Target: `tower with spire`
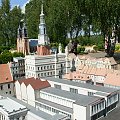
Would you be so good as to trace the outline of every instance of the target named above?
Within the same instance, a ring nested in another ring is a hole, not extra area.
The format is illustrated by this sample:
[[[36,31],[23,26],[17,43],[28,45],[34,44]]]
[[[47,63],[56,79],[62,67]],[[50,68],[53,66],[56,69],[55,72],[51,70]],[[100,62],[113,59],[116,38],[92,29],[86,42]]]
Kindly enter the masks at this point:
[[[27,29],[25,22],[24,21],[22,29],[20,25],[19,25],[17,39],[17,52],[20,52],[24,54],[25,55],[29,54],[29,42],[28,38]]]
[[[37,54],[40,55],[49,55],[50,54],[50,50],[49,43],[50,45],[49,39],[46,32],[46,31],[45,16],[43,10],[43,4],[42,2],[41,8],[40,21],[39,28],[38,41]]]

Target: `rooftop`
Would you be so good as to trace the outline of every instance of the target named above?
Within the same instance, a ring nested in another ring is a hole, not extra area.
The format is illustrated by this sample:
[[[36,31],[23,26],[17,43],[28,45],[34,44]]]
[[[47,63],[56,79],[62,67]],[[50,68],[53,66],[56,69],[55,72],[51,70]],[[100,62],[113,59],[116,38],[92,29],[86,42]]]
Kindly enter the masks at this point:
[[[22,79],[17,81],[21,84],[24,83],[26,86],[31,85],[35,91],[36,90],[43,89],[43,88],[50,87],[50,85],[48,81],[42,81],[39,79],[35,79],[33,76],[32,78]]]
[[[8,114],[12,112],[17,111],[22,109],[26,109],[26,106],[22,105],[19,103],[10,99],[7,97],[1,97],[0,100],[0,107],[4,109]]]
[[[104,84],[107,84],[115,86],[120,86],[120,74],[108,74],[106,77],[105,82],[104,80]]]
[[[0,83],[4,83],[13,82],[12,73],[11,75],[10,69],[8,64],[0,64]]]
[[[44,56],[36,55],[28,55],[24,57],[27,59],[48,59],[55,58],[55,54],[50,54],[52,55],[44,55],[46,56],[42,55]],[[62,57],[63,59],[63,55],[65,58],[65,54],[57,54],[57,57]]]
[[[30,46],[33,46],[31,47],[36,46],[38,45],[38,39],[29,39],[29,42]]]
[[[51,81],[61,83],[70,85],[78,87],[87,88],[85,89],[90,89],[103,92],[110,93],[117,91],[117,89],[110,88],[101,86],[97,86],[88,84],[80,83],[81,82],[70,81],[63,79],[55,78],[51,77],[47,77],[43,79],[48,80],[48,82]]]
[[[64,116],[66,115],[58,115],[60,114],[53,115],[53,116],[47,113],[40,110],[36,110],[36,108],[24,102],[22,102],[22,101],[10,96],[8,97],[14,101],[18,102],[18,103],[23,105],[27,107],[29,110],[29,111],[38,116],[46,120],[59,120],[66,117]]]
[[[44,92],[58,96],[69,99],[70,100],[74,102],[79,105],[84,106],[86,106],[90,104],[95,104],[96,101],[100,101],[102,99],[99,97],[93,96],[89,96],[78,94],[77,94],[70,92],[58,89],[50,87],[48,88],[46,88],[40,91]]]

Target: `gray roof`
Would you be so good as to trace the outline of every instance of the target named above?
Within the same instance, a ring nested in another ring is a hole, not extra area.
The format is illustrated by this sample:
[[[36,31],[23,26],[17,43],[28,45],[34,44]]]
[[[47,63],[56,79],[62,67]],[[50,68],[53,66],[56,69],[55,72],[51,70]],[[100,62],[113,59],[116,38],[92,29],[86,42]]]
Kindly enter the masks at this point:
[[[70,85],[84,88],[89,89],[95,90],[103,92],[110,93],[117,91],[117,89],[100,86],[97,86],[89,84],[85,83],[87,84],[73,81],[69,81],[69,80],[62,79],[51,77],[45,77],[47,78],[43,78],[49,81],[52,81],[56,82]]]
[[[9,114],[15,111],[22,111],[19,109],[26,109],[26,106],[22,105],[17,102],[10,99],[6,97],[1,97],[0,100],[0,107],[1,107]],[[11,107],[10,108],[10,106],[11,106]]]
[[[36,46],[37,48],[38,43],[38,39],[29,39],[29,45],[33,47],[34,46]]]
[[[46,59],[47,60],[48,59],[55,58],[55,54],[52,54],[50,55],[41,56],[37,55],[27,55],[24,57],[31,59]],[[63,58],[64,57],[65,59],[65,54],[63,53],[61,54],[57,54],[58,59],[59,58]]]
[[[37,101],[45,104],[55,108],[58,109],[60,109],[61,110],[72,114],[73,112],[72,108],[66,107],[52,102],[41,98],[37,98],[39,99],[36,99],[36,103],[37,105]]]
[[[105,96],[109,95],[107,93],[97,92],[96,91],[95,95]]]
[[[25,106],[29,109],[29,111],[42,118],[46,120],[58,120],[62,118],[63,117],[64,119],[65,115],[60,115],[56,114],[55,117],[53,114],[53,116],[40,110],[36,110],[36,108],[24,102],[22,102],[22,101],[10,96],[9,97],[9,98]]]
[[[68,99],[74,102],[79,105],[84,106],[86,106],[90,104],[94,104],[96,101],[102,99],[99,97],[93,96],[89,96],[78,94],[77,94],[70,92],[58,89],[50,87],[46,88],[41,90],[41,91],[52,94],[58,96]]]

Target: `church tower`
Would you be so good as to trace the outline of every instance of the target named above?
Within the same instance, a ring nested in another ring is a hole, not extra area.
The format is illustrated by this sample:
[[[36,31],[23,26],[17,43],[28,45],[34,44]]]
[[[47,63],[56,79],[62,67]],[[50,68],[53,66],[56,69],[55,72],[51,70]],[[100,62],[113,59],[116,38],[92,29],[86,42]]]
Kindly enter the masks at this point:
[[[39,29],[38,39],[37,54],[40,55],[50,55],[50,50],[49,43],[50,45],[49,39],[46,32],[46,31],[45,16],[43,12],[43,5],[42,3],[41,8],[40,20]]]
[[[24,54],[25,55],[29,54],[29,42],[27,32],[27,28],[25,24],[24,22],[22,29],[20,25],[19,26],[18,30],[17,43],[17,52],[20,52]]]

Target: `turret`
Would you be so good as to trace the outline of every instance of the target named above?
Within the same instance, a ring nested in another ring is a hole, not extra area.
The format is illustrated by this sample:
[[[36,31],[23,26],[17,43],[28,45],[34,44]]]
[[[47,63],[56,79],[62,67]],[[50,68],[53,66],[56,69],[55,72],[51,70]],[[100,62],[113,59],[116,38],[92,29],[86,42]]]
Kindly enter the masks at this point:
[[[18,33],[17,34],[18,38],[22,38],[22,30],[20,24],[18,28]]]
[[[26,24],[24,23],[23,22],[22,34],[23,39],[24,38],[28,37]]]
[[[38,45],[48,45],[49,43],[49,39],[47,35],[46,30],[45,17],[43,9],[43,3],[41,6],[40,22],[39,27],[38,41]]]

